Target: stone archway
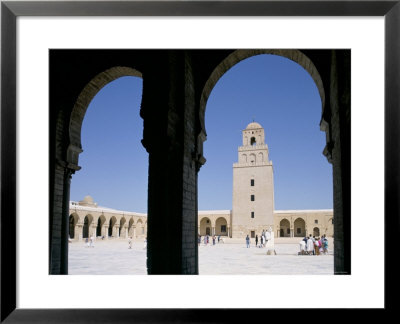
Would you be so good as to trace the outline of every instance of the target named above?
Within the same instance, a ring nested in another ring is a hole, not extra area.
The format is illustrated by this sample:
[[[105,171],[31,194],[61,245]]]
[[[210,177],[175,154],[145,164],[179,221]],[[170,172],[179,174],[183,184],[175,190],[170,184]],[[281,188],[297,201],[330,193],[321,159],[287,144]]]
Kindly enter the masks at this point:
[[[229,55],[215,68],[205,84],[201,94],[200,103],[199,118],[201,129],[197,140],[201,155],[203,154],[202,149],[203,145],[202,143],[207,139],[205,123],[205,114],[207,101],[214,87],[218,81],[228,70],[241,61],[253,56],[265,54],[276,55],[285,57],[297,63],[305,69],[310,75],[314,81],[318,89],[321,99],[321,110],[324,111],[325,103],[325,92],[321,76],[314,64],[303,52],[299,50],[285,49],[281,50],[277,49],[259,49],[255,50],[251,49],[243,49],[239,50],[235,50]],[[320,125],[324,125],[324,120],[322,120]],[[254,140],[250,143],[252,144],[256,142],[255,137]]]
[[[98,218],[96,230],[96,237],[105,236],[104,230],[103,230],[106,220],[106,219],[104,215],[102,215]]]
[[[302,237],[306,236],[305,222],[304,219],[300,218],[297,218],[294,222],[294,236],[297,237]]]
[[[212,89],[222,74],[242,59],[259,54],[273,54],[289,57],[304,67],[311,75],[321,73],[326,91],[329,95],[326,100],[328,110],[323,108],[325,99],[321,97],[323,112],[321,118],[321,128],[326,132],[327,144],[323,153],[333,165],[334,190],[335,244],[335,273],[350,273],[350,166],[350,50],[204,50],[200,52],[191,50],[139,51],[108,51],[100,50],[79,52],[75,51],[51,51],[50,98],[50,238],[49,269],[52,274],[68,274],[68,216],[69,192],[71,175],[79,168],[77,161],[81,151],[80,142],[69,131],[80,132],[78,114],[84,116],[86,107],[84,103],[77,107],[76,101],[83,89],[98,72],[105,71],[109,66],[128,65],[131,61],[140,62],[138,66],[146,77],[143,87],[143,97],[141,115],[144,119],[143,144],[149,153],[149,189],[148,200],[149,238],[147,266],[149,274],[159,274],[198,273],[196,234],[197,222],[197,173],[205,161],[203,154],[203,142],[206,138],[204,118],[206,102]],[[166,240],[160,235],[169,224],[177,232]],[[95,85],[87,91],[95,93],[100,89]],[[114,78],[109,75],[104,75],[105,84]],[[322,81],[316,83],[321,95]],[[165,107],[162,112],[158,107]]]
[[[144,225],[142,220],[140,219],[138,219],[136,223],[136,236],[139,237],[143,237],[144,235]]]
[[[86,215],[84,219],[82,233],[82,238],[88,238],[90,233],[89,232],[90,227],[92,223],[93,217],[90,215]]]
[[[279,224],[280,228],[280,236],[283,237],[290,237],[290,223],[288,219],[285,218],[281,220]]]
[[[335,229],[334,233],[335,241],[341,247],[335,249],[335,260],[334,265],[335,273],[350,273],[351,253],[350,247],[351,209],[351,186],[350,182],[351,168],[350,158],[351,154],[351,132],[350,113],[351,107],[350,84],[351,58],[350,51],[342,50],[254,50],[245,49],[232,51],[216,64],[214,69],[207,78],[201,91],[199,115],[198,114],[200,129],[197,133],[196,142],[198,161],[205,161],[203,154],[203,143],[207,137],[205,121],[205,114],[207,101],[212,90],[222,75],[240,61],[259,54],[271,54],[285,57],[297,63],[307,71],[314,81],[321,99],[321,110],[320,129],[326,133],[326,145],[322,153],[332,165],[334,200]]]
[[[112,216],[109,221],[108,233],[108,237],[114,237],[115,239],[116,235],[115,231],[114,227],[115,229],[115,225],[117,221],[117,220],[115,216]]]
[[[126,220],[125,217],[123,217],[120,219],[119,236],[120,237],[126,238],[127,236],[127,232],[125,224],[126,224]]]
[[[75,228],[78,222],[78,220],[79,218],[77,214],[71,214],[69,217],[69,238],[71,239],[75,239]]]
[[[318,227],[314,227],[313,230],[313,236],[318,237],[320,236],[320,229]]]
[[[219,217],[216,221],[215,226],[215,234],[218,235],[224,236],[228,236],[228,224],[227,220],[223,217]]]
[[[200,222],[200,235],[202,236],[207,235],[211,235],[211,231],[212,225],[211,220],[207,217],[203,217]]]
[[[87,84],[79,95],[72,110],[69,126],[69,144],[67,154],[68,162],[76,166],[78,166],[78,161],[79,155],[82,151],[81,136],[82,123],[88,107],[94,97],[104,86],[120,77],[127,76],[142,77],[142,74],[138,71],[130,67],[117,66],[102,72],[97,75]],[[79,166],[76,170],[80,170]]]
[[[135,224],[134,226],[134,221],[133,217],[131,218],[130,219],[128,225],[128,236],[134,238],[135,236],[134,230]]]

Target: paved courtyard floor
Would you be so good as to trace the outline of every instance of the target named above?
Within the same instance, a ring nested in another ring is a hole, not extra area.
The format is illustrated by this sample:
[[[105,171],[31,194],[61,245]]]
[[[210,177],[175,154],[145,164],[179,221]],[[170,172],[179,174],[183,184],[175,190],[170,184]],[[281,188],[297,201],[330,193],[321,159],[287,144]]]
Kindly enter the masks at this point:
[[[224,243],[206,246],[202,243],[199,249],[199,275],[257,274],[286,275],[326,275],[333,274],[333,249],[331,238],[328,255],[310,256],[298,256],[300,238],[280,238],[275,240],[275,250],[278,255],[267,255],[267,248],[256,248],[253,243],[249,249],[240,240],[226,239]],[[123,239],[103,241],[98,239],[94,247],[88,247],[82,242],[73,242],[69,244],[69,274],[74,275],[146,275],[146,252],[142,241],[134,241],[132,249],[128,249],[128,241]]]

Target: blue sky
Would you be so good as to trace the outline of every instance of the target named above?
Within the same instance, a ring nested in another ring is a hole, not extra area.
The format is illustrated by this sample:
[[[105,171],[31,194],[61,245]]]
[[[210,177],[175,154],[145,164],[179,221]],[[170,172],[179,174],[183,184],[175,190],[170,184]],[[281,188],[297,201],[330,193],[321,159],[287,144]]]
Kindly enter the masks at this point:
[[[204,144],[204,154],[207,162],[199,171],[199,210],[222,209],[232,209],[232,164],[237,162],[237,149],[242,143],[242,131],[253,119],[264,127],[270,158],[274,164],[275,209],[330,209],[333,203],[332,182],[332,167],[322,154],[325,144],[325,135],[319,128],[321,113],[321,102],[317,88],[308,73],[299,65],[285,58],[272,55],[258,55],[242,61],[225,73],[213,89],[206,106],[206,122],[207,140]],[[147,212],[147,187],[148,155],[141,144],[143,121],[139,115],[142,87],[142,79],[133,77],[122,77],[106,85],[93,99],[87,111],[82,128],[82,140],[83,152],[80,156],[79,165],[83,168],[72,177],[71,190],[71,200],[79,201],[86,195],[91,195],[99,205],[128,211]]]

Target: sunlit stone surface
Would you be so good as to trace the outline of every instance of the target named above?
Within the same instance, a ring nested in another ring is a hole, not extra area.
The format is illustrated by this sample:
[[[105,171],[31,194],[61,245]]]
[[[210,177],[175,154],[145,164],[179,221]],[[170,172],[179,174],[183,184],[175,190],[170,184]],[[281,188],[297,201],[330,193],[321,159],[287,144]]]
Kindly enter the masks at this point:
[[[225,243],[217,243],[213,247],[212,242],[206,246],[202,243],[199,249],[199,275],[247,274],[316,275],[333,275],[334,270],[333,261],[333,243],[331,238],[329,245],[329,251],[327,255],[311,256],[298,256],[300,238],[275,238],[275,250],[278,255],[266,255],[267,248],[256,248],[253,240],[250,248],[246,248],[246,244],[239,239],[225,239]],[[69,274],[90,275],[100,274],[105,275],[146,275],[146,252],[143,241],[134,241],[130,250],[127,240],[120,240],[97,241],[94,247],[87,247],[84,242],[74,242],[69,244]]]

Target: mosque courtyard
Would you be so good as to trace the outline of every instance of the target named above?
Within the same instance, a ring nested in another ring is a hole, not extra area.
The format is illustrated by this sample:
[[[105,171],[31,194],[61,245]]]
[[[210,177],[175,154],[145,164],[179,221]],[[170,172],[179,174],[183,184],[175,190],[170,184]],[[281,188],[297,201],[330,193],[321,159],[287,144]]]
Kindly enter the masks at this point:
[[[329,238],[329,250],[327,255],[312,256],[304,255],[298,255],[300,238],[275,238],[275,249],[276,255],[267,255],[267,248],[257,248],[253,239],[250,248],[246,248],[245,240],[225,238],[225,242],[205,245],[202,243],[199,247],[199,275],[227,275],[231,274],[248,275],[253,274],[258,275],[262,274],[279,275],[334,275],[333,256],[333,238]],[[131,249],[129,249],[128,240],[121,239],[97,240],[93,247],[89,247],[83,242],[69,242],[69,275],[146,275],[146,251],[143,240],[134,240]]]

